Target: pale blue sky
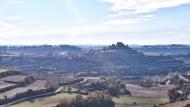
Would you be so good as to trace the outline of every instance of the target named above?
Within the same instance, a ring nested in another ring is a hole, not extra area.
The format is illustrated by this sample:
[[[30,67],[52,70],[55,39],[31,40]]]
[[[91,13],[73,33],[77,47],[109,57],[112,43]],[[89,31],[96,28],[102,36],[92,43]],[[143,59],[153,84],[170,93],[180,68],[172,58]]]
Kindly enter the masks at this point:
[[[44,44],[111,44],[116,42],[121,41],[127,44],[190,44],[190,0],[0,0],[0,45],[21,45]]]

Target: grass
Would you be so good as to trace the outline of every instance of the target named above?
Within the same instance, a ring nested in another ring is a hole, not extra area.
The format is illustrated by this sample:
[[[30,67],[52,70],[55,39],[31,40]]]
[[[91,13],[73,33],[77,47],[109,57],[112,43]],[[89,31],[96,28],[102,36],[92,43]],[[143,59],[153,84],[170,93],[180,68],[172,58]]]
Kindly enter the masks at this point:
[[[68,100],[74,98],[76,94],[72,94],[62,93],[60,94],[56,94],[58,95],[43,98],[39,98],[32,101],[27,101],[14,105],[10,106],[13,107],[51,107],[59,103],[61,99],[64,100],[62,99]],[[135,102],[137,104],[153,104],[151,105],[158,104],[164,104],[169,102],[168,98],[153,98],[137,97],[132,97],[122,96],[117,98],[115,97],[114,96],[113,101],[117,104],[123,104],[121,105],[129,104],[133,104]]]
[[[17,104],[10,106],[13,107],[51,107],[59,103],[61,99],[62,100],[69,100],[75,97],[77,95],[75,94],[61,93],[56,95],[43,98],[34,99],[33,101],[27,101]],[[113,100],[116,104],[126,105],[129,104],[134,104],[134,102],[137,104],[148,104],[152,105],[157,104],[165,104],[169,102],[169,99],[167,98],[161,98],[155,97],[151,98],[145,97],[131,97],[125,96],[122,96],[118,97],[114,97]],[[77,89],[73,88],[72,87],[72,91],[74,91]]]
[[[71,92],[72,94],[64,93],[68,91],[68,89],[67,91],[68,86],[66,86],[64,91],[64,89],[60,90],[62,91],[62,93],[54,95],[55,96],[50,96],[43,98],[38,98],[31,101],[27,101],[17,104],[10,106],[13,107],[51,107],[59,103],[60,101],[66,99],[64,100],[69,100],[75,97],[77,95],[72,93],[74,93],[74,92],[78,91],[78,89],[73,87],[69,87],[71,88]]]
[[[114,96],[113,101],[117,104],[123,104],[121,105],[130,104],[135,104],[133,103],[140,104],[164,104],[169,102],[169,99],[167,98],[154,98],[140,97],[134,97],[122,96],[117,98],[115,97]]]
[[[70,86],[71,89],[71,93],[77,92],[79,90],[77,88],[71,87]],[[68,88],[69,86],[65,86],[65,89],[60,90],[63,92],[68,92]]]
[[[65,93],[61,93],[56,95],[43,98],[39,98],[31,101],[27,101],[17,104],[10,106],[13,107],[51,107],[59,103],[60,101],[61,100],[66,99],[64,100],[69,100],[75,97],[76,94],[69,94]]]

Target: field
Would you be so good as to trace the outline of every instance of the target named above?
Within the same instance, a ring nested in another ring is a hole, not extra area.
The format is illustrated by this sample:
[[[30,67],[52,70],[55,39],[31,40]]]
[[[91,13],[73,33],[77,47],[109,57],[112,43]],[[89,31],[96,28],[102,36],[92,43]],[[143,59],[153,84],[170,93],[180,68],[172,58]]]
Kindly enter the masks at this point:
[[[14,105],[10,106],[13,107],[51,107],[56,104],[59,103],[61,99],[64,100],[62,99],[66,99],[68,100],[74,97],[77,94],[73,94],[61,93],[62,94],[58,94],[53,96],[43,98],[39,98],[31,101],[27,101]],[[116,104],[132,104],[135,102],[138,104],[142,105],[140,106],[138,107],[140,107],[144,105],[147,104],[153,105],[154,104],[163,104],[168,102],[168,99],[166,98],[146,98],[134,97],[130,97],[122,96],[124,97],[114,98],[113,99],[115,103],[116,101]],[[125,106],[128,107],[127,105]]]
[[[82,79],[80,78],[70,76],[64,75],[33,75],[34,78],[38,80],[46,80],[47,81],[49,86],[54,85],[58,85],[71,84],[82,81]]]
[[[62,89],[59,91],[64,92],[68,92],[68,88],[72,89],[70,90],[72,94],[73,93],[74,93],[78,91],[78,89],[70,86],[65,86],[65,89],[63,86]]]
[[[168,90],[169,90],[175,87],[176,86],[171,85],[165,86],[159,86],[155,87],[147,88],[132,84],[126,84],[127,89],[130,91],[132,95],[129,97],[130,96],[126,96],[114,97],[113,99],[116,104],[119,104],[115,107],[152,107],[154,105],[165,104],[169,102],[169,99],[167,94]],[[138,105],[133,105],[135,103]]]
[[[128,104],[135,104],[133,103],[140,104],[148,104],[152,105],[157,104],[164,104],[169,102],[169,99],[167,98],[157,98],[159,97],[155,98],[157,97],[153,98],[139,97],[132,97],[122,96],[117,98],[115,97],[114,96],[113,101],[117,104],[125,105]]]
[[[2,79],[0,80],[4,81],[18,83],[23,83],[25,80],[27,76],[23,75],[16,75],[12,76],[9,76]]]
[[[36,90],[40,90],[45,88],[45,86],[46,82],[43,80],[38,80],[36,81],[32,84],[25,87],[23,87],[15,88],[9,91],[3,92],[5,93],[0,93],[0,98],[4,98],[5,94],[8,98],[14,97],[12,96],[15,96],[16,93],[22,93],[28,91],[28,89],[31,89],[35,91]]]
[[[117,105],[114,107],[153,107],[153,105]]]
[[[0,68],[0,73],[6,72],[10,70],[5,68]]]
[[[167,92],[168,94],[168,90],[170,90],[174,88],[175,87],[174,85],[160,86],[155,87],[147,88],[132,84],[126,84],[127,89],[132,93],[132,96],[137,97],[155,97],[166,98],[168,97]]]
[[[15,84],[8,83],[1,81],[0,82],[0,90],[8,87],[15,86]]]
[[[58,104],[62,98],[63,101],[63,99],[67,99],[68,100],[74,98],[76,94],[69,94],[65,93],[61,93],[53,96],[43,98],[39,98],[31,101],[26,101],[15,105],[9,106],[12,107],[53,107],[51,106]]]
[[[159,87],[145,88],[137,85],[127,84],[126,85],[131,92],[132,92],[132,96],[126,96],[114,97],[113,100],[117,105],[116,107],[148,107],[154,105],[165,104],[169,102],[166,91],[173,87],[171,86],[165,86]],[[60,102],[60,100],[73,98],[76,94],[72,94],[63,93],[52,96],[41,98],[35,99],[32,101],[27,101],[11,106],[12,107],[41,107],[39,106],[46,107],[50,107]],[[65,91],[67,90],[63,90],[63,88],[60,90],[64,92]],[[136,103],[137,105],[135,106],[132,104]],[[72,90],[75,90],[73,87]],[[67,89],[67,87],[64,88]],[[134,94],[137,93],[139,94]]]
[[[14,98],[18,97],[18,95],[26,94],[29,90],[36,91],[42,91],[46,89],[47,89],[48,86],[54,86],[57,88],[56,86],[60,86],[55,92],[64,92],[69,90],[67,89],[71,89],[71,93],[73,93],[77,91],[77,89],[73,87],[70,88],[68,87],[64,87],[60,85],[68,84],[72,85],[71,84],[79,82],[83,80],[84,79],[79,78],[75,78],[70,76],[60,75],[38,75],[33,77],[33,76],[23,75],[18,74],[20,75],[14,74],[16,75],[9,75],[5,77],[0,79],[0,92],[2,89],[2,92],[0,94],[0,99],[3,99],[8,98],[9,102],[10,101]],[[62,99],[58,97],[58,101]],[[28,97],[27,94],[26,97]],[[38,105],[37,107],[39,107]]]

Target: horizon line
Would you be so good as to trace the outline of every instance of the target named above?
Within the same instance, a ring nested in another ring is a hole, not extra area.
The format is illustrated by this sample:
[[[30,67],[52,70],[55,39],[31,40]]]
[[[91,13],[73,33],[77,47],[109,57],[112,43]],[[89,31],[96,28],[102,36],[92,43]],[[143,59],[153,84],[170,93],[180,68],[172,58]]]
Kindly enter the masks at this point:
[[[118,43],[116,42],[117,43],[107,44],[0,44],[0,47],[5,46],[47,46],[45,45],[49,46],[47,45],[52,46],[58,46],[62,45],[77,46],[107,46]],[[164,46],[171,45],[190,45],[190,42],[189,44],[185,43],[178,43],[164,44],[131,44],[123,43],[126,45],[133,46],[137,45],[135,46],[152,46],[161,45],[159,46],[166,45]]]

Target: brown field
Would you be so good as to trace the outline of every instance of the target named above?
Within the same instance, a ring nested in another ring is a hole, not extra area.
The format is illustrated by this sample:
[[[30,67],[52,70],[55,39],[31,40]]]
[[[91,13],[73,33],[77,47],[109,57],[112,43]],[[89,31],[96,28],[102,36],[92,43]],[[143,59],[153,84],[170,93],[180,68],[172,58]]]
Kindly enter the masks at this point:
[[[38,80],[36,81],[30,85],[27,86],[30,87],[30,88],[35,90],[44,89],[47,82],[44,80]]]
[[[5,68],[0,68],[0,73],[6,72],[10,70]]]
[[[132,84],[126,84],[127,88],[132,94],[132,96],[137,97],[168,97],[167,92],[168,94],[168,90],[170,90],[176,86],[171,85],[163,86],[159,86],[155,87],[147,88]]]
[[[20,82],[24,82],[24,79],[28,76],[22,75],[17,75],[13,76],[9,76],[5,78],[2,79],[2,81],[6,81],[18,83]]]
[[[34,78],[38,80],[46,80],[48,83],[53,84],[64,84],[71,83],[75,81],[79,81],[81,79],[79,78],[70,76],[60,75],[33,75]]]
[[[14,86],[15,84],[8,83],[1,81],[0,82],[0,90],[4,88],[11,87],[9,86]]]
[[[29,89],[31,88],[27,87],[19,87],[21,88],[16,88],[12,90],[4,92],[5,93],[0,93],[0,99],[3,98],[5,97],[3,96],[8,96],[6,97],[11,98],[15,96],[17,92],[18,93],[22,93],[25,92]]]
[[[14,97],[12,96],[15,96],[16,93],[22,93],[28,91],[28,89],[31,89],[35,91],[36,90],[40,90],[45,88],[46,81],[42,80],[38,80],[36,81],[30,85],[29,85],[25,87],[21,87],[13,89],[9,91],[3,92],[5,93],[0,93],[0,98],[4,98],[5,94],[8,98]]]
[[[117,105],[114,107],[153,107],[153,105]]]

